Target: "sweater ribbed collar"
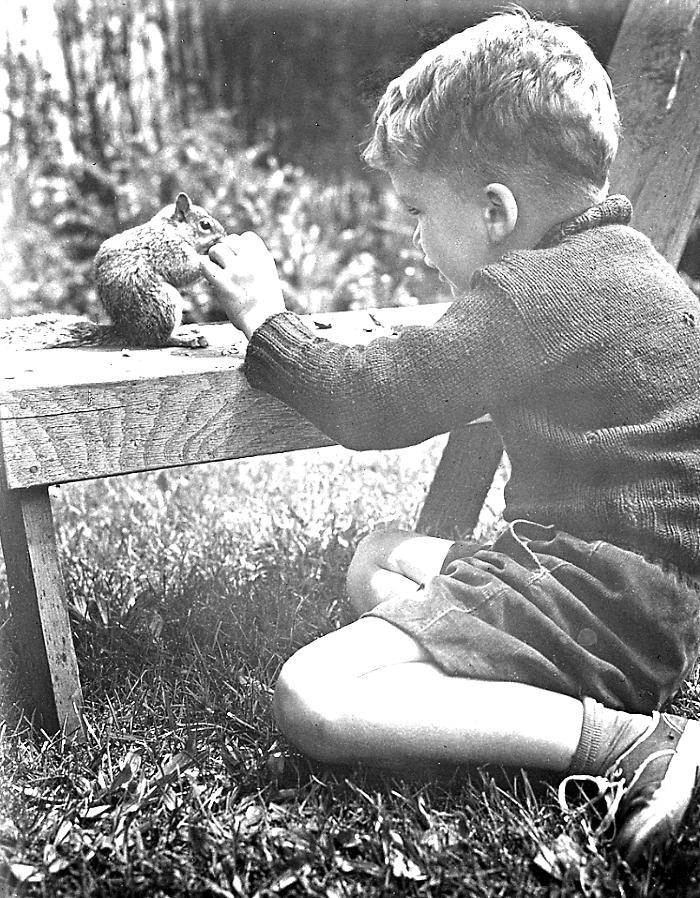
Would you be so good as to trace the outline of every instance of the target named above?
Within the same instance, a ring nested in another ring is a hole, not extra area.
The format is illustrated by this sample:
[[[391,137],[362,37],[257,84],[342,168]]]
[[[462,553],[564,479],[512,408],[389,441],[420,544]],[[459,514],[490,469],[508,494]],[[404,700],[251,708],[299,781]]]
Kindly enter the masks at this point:
[[[632,206],[629,200],[623,195],[611,195],[601,202],[592,206],[574,217],[558,224],[549,229],[537,245],[535,249],[545,249],[556,245],[566,238],[595,227],[612,224],[629,224],[632,214]]]

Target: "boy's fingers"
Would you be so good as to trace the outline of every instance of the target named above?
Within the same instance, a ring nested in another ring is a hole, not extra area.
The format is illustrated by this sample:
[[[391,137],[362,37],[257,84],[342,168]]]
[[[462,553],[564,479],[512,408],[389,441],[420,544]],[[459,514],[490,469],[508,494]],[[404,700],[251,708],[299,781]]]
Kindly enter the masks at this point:
[[[262,239],[257,233],[249,231],[237,236],[238,236],[238,240],[242,243],[244,242],[250,245],[254,245],[265,247],[265,243]]]
[[[265,243],[256,232],[246,232],[245,233],[228,235],[209,249],[209,257],[223,266],[231,264],[236,257],[248,259],[254,259],[269,255],[269,251]]]
[[[222,267],[224,267],[235,259],[236,253],[230,244],[221,241],[210,248],[208,254],[210,259],[215,261]]]
[[[238,242],[236,248],[237,252],[250,254],[254,256],[269,255],[269,250],[261,237],[256,232],[246,232],[238,236]]]
[[[221,246],[225,247],[229,249],[235,253],[236,247],[242,236],[238,234],[229,234],[224,237],[216,246]]]
[[[203,276],[212,283],[219,283],[225,278],[226,274],[222,266],[215,261],[210,260],[209,258],[203,257],[200,261],[200,270]]]

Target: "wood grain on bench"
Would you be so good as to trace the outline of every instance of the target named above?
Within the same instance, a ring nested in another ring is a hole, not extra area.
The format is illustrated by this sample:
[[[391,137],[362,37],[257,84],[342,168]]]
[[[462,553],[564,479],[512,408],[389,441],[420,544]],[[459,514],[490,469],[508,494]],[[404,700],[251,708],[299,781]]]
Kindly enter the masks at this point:
[[[332,441],[282,402],[249,387],[242,370],[245,347],[240,334],[229,324],[203,326],[211,347],[204,350],[149,350],[57,349],[17,353],[4,361],[0,373],[0,434],[8,489],[15,489],[182,465],[332,445]],[[306,319],[321,336],[347,344],[365,343],[382,332],[390,333],[395,324],[431,324],[445,311],[446,303],[400,309],[318,314]]]

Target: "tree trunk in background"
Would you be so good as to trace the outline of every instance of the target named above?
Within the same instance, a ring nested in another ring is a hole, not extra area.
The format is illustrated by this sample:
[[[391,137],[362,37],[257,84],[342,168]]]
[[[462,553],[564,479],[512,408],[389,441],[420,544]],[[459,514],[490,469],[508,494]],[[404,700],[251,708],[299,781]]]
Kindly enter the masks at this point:
[[[117,4],[108,0],[59,0],[56,5],[59,28],[58,33],[64,60],[69,92],[68,113],[73,143],[78,152],[108,166],[111,146],[136,138],[155,149],[160,146],[163,125],[171,107],[168,97],[168,81],[165,60],[167,43],[163,28],[167,24],[166,9],[174,10],[175,0],[126,0]]]
[[[169,83],[168,94],[163,93],[164,107],[168,109],[168,96],[175,105],[176,120],[188,125],[194,124],[202,106],[213,106],[210,84],[218,75],[216,67],[212,67],[207,57],[204,40],[206,2],[194,2],[190,0],[155,0],[152,5],[160,8],[159,26],[164,43],[163,70]]]
[[[12,299],[15,293],[12,283],[24,275],[24,268],[15,243],[17,227],[22,227],[29,201],[24,179],[18,176],[38,159],[49,163],[59,158],[71,163],[75,157],[68,120],[65,114],[68,94],[68,87],[58,37],[58,26],[52,0],[33,0],[24,6],[13,2],[6,3],[3,9],[0,49],[2,60],[0,67],[0,317],[8,317],[16,312]]]
[[[58,24],[52,0],[34,0],[23,5],[8,2],[3,14],[2,48],[4,57],[4,77],[0,83],[0,147],[7,151],[11,168],[20,168],[39,153],[56,154],[70,161],[74,154],[68,122],[65,115],[68,87],[58,36]]]
[[[165,30],[180,4],[175,0],[119,0],[32,0],[22,4],[10,4],[4,23],[5,65],[6,73],[3,108],[5,123],[3,142],[20,168],[29,158],[57,156],[70,161],[76,153],[96,162],[108,163],[111,146],[134,137],[159,147],[163,122],[170,113],[166,59],[167,45]]]
[[[313,3],[290,0],[57,0],[11,0],[4,18],[6,75],[4,112],[15,146],[25,145],[29,156],[41,155],[41,145],[51,144],[46,156],[58,152],[64,159],[73,152],[108,169],[117,149],[135,139],[154,152],[161,148],[165,126],[193,125],[204,111],[223,107],[236,112],[245,143],[268,142],[277,154],[312,169],[319,165],[341,171],[359,167],[358,146],[363,140],[377,90],[428,47],[499,8],[498,0],[418,0],[399,6],[377,0],[325,0]],[[524,6],[578,24],[604,60],[628,0],[525,0]]]

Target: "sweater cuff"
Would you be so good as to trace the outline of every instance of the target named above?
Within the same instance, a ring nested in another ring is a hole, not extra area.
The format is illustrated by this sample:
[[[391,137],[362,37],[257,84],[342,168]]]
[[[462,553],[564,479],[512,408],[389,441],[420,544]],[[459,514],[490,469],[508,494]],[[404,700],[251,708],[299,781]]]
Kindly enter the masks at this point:
[[[278,393],[281,381],[288,375],[291,361],[298,353],[300,343],[313,341],[315,336],[294,312],[285,311],[274,314],[254,331],[248,344],[243,368],[244,374],[252,387],[270,392]]]

